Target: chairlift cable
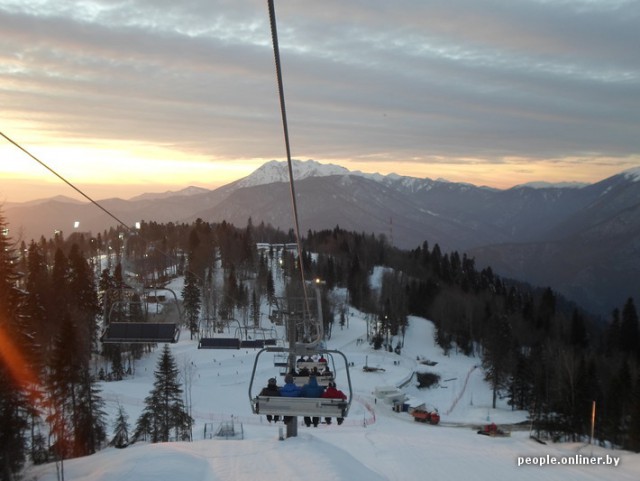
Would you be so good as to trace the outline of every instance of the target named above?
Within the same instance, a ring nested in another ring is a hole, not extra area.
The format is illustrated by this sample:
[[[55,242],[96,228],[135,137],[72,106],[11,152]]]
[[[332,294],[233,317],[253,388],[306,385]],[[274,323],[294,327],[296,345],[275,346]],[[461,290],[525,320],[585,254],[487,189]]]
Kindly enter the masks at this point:
[[[69,181],[45,163],[39,159],[25,148],[2,132],[0,132],[0,135],[16,147],[34,160],[48,170],[57,177],[104,212],[115,220],[127,230],[131,232],[131,228],[116,216]]]
[[[268,0],[268,4],[273,47],[274,53],[279,97],[285,144],[289,177],[289,181],[296,239],[298,257],[305,307],[309,316],[311,312],[305,279],[298,214],[295,190],[290,146],[283,85],[281,64],[280,60],[274,1]]]
[[[0,135],[10,143],[49,171],[85,198],[92,204],[96,206],[114,220],[128,232],[132,233],[134,230],[118,217],[71,182],[33,154],[19,143],[0,131]],[[159,249],[155,249],[169,259],[177,264],[177,259],[165,252]],[[193,273],[198,279],[202,280],[200,276],[194,273]]]

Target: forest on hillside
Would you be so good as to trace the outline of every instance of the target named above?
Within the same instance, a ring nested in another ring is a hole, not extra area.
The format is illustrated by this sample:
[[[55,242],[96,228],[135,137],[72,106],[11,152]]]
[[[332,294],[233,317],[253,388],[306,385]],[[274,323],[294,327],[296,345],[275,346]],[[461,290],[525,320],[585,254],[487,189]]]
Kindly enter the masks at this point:
[[[27,459],[37,463],[91,454],[108,443],[98,381],[131,375],[131,366],[153,346],[101,344],[98,337],[108,322],[142,321],[135,286],[163,286],[171,277],[184,276],[183,306],[185,325],[195,337],[203,334],[202,319],[238,319],[244,325],[259,323],[261,301],[275,302],[273,258],[282,259],[275,275],[282,276],[291,295],[299,291],[301,265],[308,279],[323,280],[323,318],[329,334],[333,323],[344,322],[344,306],[332,305],[329,294],[334,288],[347,289],[349,303],[374,319],[370,348],[402,352],[402,338],[410,315],[421,316],[435,322],[437,343],[447,352],[455,351],[480,358],[495,398],[507,398],[514,409],[528,410],[535,430],[554,439],[580,439],[589,435],[592,403],[597,402],[599,420],[595,434],[597,440],[640,452],[640,326],[633,298],[615,310],[605,324],[548,289],[498,277],[489,268],[477,270],[473,259],[457,252],[442,252],[438,245],[426,242],[412,250],[397,250],[383,237],[336,228],[306,234],[301,259],[283,246],[295,241],[293,232],[283,232],[264,224],[236,227],[225,222],[213,224],[198,220],[192,224],[142,222],[139,229],[113,228],[93,236],[81,233],[16,243],[7,235],[8,227],[0,212],[0,217],[0,298],[0,462],[3,481],[21,470]],[[153,410],[149,410],[136,434],[155,441],[166,440],[165,432],[153,431]],[[174,428],[181,439],[188,439],[189,419],[181,413]],[[380,290],[372,290],[368,279],[376,267],[385,267]],[[172,372],[171,360],[163,356],[167,376]],[[105,361],[110,367],[106,371],[95,369]],[[213,279],[223,278],[221,287]]]

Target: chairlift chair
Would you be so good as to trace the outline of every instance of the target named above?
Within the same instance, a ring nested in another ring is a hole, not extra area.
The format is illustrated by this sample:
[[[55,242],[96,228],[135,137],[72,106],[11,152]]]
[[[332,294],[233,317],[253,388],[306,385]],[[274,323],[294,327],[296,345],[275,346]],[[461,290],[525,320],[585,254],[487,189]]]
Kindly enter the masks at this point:
[[[279,347],[266,347],[259,351],[256,355],[249,387],[249,396],[253,413],[261,415],[295,416],[312,417],[325,417],[346,418],[353,398],[353,390],[346,356],[341,352],[336,350],[316,349],[309,349],[299,345],[293,348]],[[264,353],[288,353],[289,356],[293,356],[321,354],[331,356],[340,356],[344,362],[347,391],[347,400],[326,398],[289,397],[277,396],[263,396],[254,394],[254,383],[259,364],[260,356]]]

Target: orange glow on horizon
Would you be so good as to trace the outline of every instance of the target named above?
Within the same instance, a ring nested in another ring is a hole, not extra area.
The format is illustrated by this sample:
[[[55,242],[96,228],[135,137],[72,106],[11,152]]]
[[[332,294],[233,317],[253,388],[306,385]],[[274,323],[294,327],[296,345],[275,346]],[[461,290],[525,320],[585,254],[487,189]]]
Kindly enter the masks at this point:
[[[192,186],[215,189],[249,175],[269,160],[285,161],[281,152],[275,152],[273,158],[246,158],[241,156],[231,159],[195,152],[181,151],[177,146],[161,145],[125,140],[109,140],[86,138],[52,141],[43,137],[35,127],[17,124],[13,139],[18,142],[26,137],[33,143],[21,145],[28,151],[56,172],[97,200],[116,197],[126,199],[145,193],[160,193],[179,190]],[[392,151],[359,158],[313,159],[324,164],[333,163],[354,171],[387,175],[392,173],[416,178],[445,179],[449,181],[503,189],[530,182],[573,182],[594,183],[633,167],[640,165],[640,156],[635,155],[619,158],[598,157],[594,156],[540,159],[513,156],[494,159],[467,157],[454,158],[443,155],[426,155],[409,159],[395,158]],[[4,140],[0,145],[0,202],[23,202],[60,195],[84,200],[44,167]]]

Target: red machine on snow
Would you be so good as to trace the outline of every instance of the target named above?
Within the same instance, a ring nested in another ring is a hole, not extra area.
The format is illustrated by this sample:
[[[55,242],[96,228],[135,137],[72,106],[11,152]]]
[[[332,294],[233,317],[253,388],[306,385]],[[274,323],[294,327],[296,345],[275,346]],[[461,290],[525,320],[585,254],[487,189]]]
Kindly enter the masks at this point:
[[[506,437],[511,436],[511,433],[500,428],[494,423],[491,423],[486,425],[481,429],[477,431],[478,434],[487,436],[496,437]]]
[[[413,409],[410,413],[414,418],[415,422],[421,422],[436,425],[440,422],[440,416],[437,410],[433,411],[429,411],[424,409],[416,408],[418,409]]]

